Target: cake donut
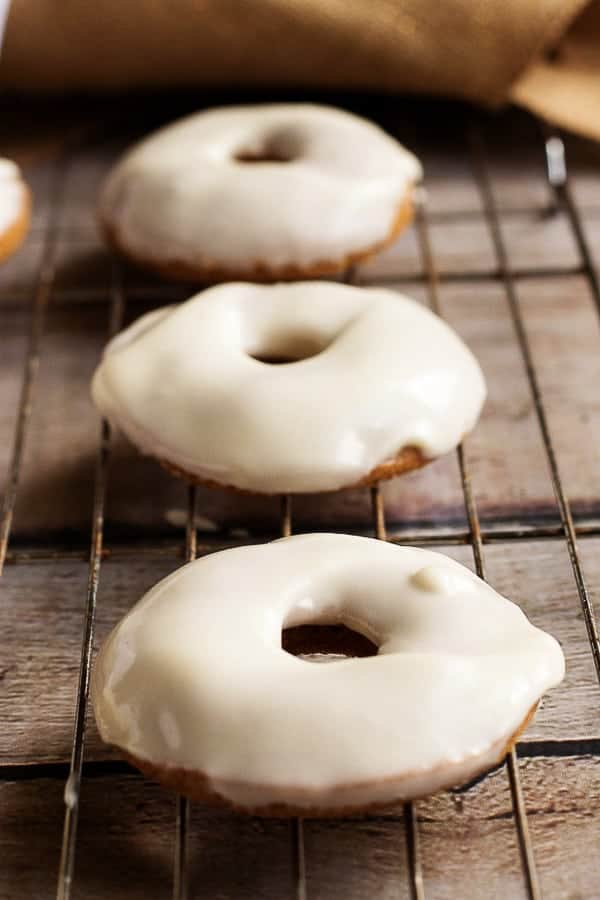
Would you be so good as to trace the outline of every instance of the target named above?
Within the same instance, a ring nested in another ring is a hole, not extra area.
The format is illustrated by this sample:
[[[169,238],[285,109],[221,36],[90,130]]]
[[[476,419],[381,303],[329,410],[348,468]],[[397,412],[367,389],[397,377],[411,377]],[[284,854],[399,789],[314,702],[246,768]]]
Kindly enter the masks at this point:
[[[170,278],[208,282],[236,280],[266,281],[291,280],[333,273],[364,260],[393,241],[412,216],[412,188],[422,175],[418,159],[373,123],[336,108],[300,103],[217,108],[195,114],[158,131],[133,148],[111,171],[100,197],[100,221],[110,242],[129,259]]]
[[[532,714],[544,691],[560,682],[564,673],[563,653],[554,638],[530,624],[521,610],[460,564],[438,553],[349,535],[309,534],[215,553],[180,568],[151,589],[116,627],[99,652],[93,675],[92,694],[96,719],[103,741],[118,746],[137,767],[162,783],[194,798],[264,815],[338,815],[422,796],[465,782],[501,761]],[[375,656],[337,659],[321,665],[283,650],[282,630],[305,624],[341,624],[368,637],[378,648]]]
[[[21,244],[28,229],[30,214],[30,192],[21,177],[19,169],[15,163],[5,158],[0,158],[0,263],[10,256]]]
[[[316,281],[269,286],[235,283],[214,287],[180,305],[153,310],[111,341],[93,378],[92,395],[99,410],[143,452],[157,458],[171,470],[192,480],[259,493],[318,492],[371,483],[416,467],[454,448],[477,421],[486,394],[482,373],[472,353],[442,320],[413,300],[392,291]]]

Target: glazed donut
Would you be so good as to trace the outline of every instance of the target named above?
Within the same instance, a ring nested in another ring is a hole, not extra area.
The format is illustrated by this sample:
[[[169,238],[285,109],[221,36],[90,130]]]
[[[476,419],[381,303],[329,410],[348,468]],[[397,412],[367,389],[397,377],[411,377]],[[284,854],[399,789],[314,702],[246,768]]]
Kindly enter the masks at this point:
[[[170,278],[211,282],[241,279],[255,281],[293,280],[341,271],[350,264],[364,260],[391,242],[412,217],[411,189],[422,173],[417,159],[376,125],[339,109],[307,104],[275,104],[211,109],[194,115],[162,129],[132,149],[110,174],[100,197],[100,219],[108,239],[127,257]]]
[[[7,159],[0,158],[0,263],[9,257],[21,244],[28,230],[30,214],[30,192],[21,177],[19,169],[15,163]]]
[[[135,765],[168,786],[203,801],[214,801],[257,814],[337,815],[421,796],[464,782],[500,761],[532,714],[543,692],[563,679],[564,661],[560,647],[552,637],[531,625],[521,610],[461,565],[437,553],[349,535],[313,534],[218,552],[183,567],[156,585],[115,628],[98,655],[93,677],[93,704],[102,739],[121,748]],[[282,647],[282,629],[305,624],[342,624],[368,637],[378,648],[376,656],[341,659],[320,665],[287,653]]]
[[[417,466],[454,448],[476,422],[485,396],[484,376],[471,352],[442,320],[414,301],[390,290],[357,288],[325,281],[267,286],[236,283],[214,287],[179,306],[158,309],[142,317],[110,343],[93,379],[92,392],[96,406],[143,452],[157,458],[174,471],[196,481],[260,493],[327,491],[376,481]],[[274,365],[278,358],[297,361]]]

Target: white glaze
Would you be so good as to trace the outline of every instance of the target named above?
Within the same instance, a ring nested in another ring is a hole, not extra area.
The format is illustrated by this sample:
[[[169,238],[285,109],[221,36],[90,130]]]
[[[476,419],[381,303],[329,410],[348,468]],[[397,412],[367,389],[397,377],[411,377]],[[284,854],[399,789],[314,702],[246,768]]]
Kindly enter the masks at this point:
[[[142,451],[174,463],[190,474],[247,490],[269,493],[329,490],[354,484],[379,464],[394,457],[399,450],[410,445],[420,447],[427,458],[450,451],[475,424],[485,396],[484,376],[470,351],[443,321],[414,301],[393,291],[357,288],[328,282],[306,282],[268,287],[236,282],[210,289],[179,306],[156,310],[141,318],[111,343],[93,379],[93,397],[100,411],[119,426]],[[250,354],[293,355],[323,348],[327,349],[299,362],[276,366],[257,361]]]
[[[5,27],[10,5],[10,0],[0,0],[0,50],[2,46]]]
[[[255,106],[219,108],[193,115],[164,128],[132,149],[110,174],[101,197],[101,218],[118,233],[120,243],[135,257],[164,264],[176,261],[199,267],[214,265],[244,273],[260,262],[272,270],[287,265],[310,266],[322,261],[337,261],[387,238],[409,186],[421,177],[421,168],[416,158],[374,124],[338,109],[306,104],[277,104]],[[287,163],[239,163],[234,158],[240,152],[258,153],[272,147],[295,158]]]
[[[18,166],[10,160],[0,157],[0,236],[14,225],[23,212],[23,205],[25,201],[25,188],[21,178]]]
[[[417,796],[467,779],[495,763],[542,693],[564,677],[564,659],[556,640],[530,624],[520,609],[456,562],[437,553],[348,535],[299,535],[268,544],[222,551],[185,566],[155,586],[117,626],[99,653],[93,677],[93,703],[102,739],[156,765],[181,767],[205,774],[211,787],[234,804],[251,808],[278,802],[304,807],[323,806],[332,809]],[[310,623],[341,623],[366,635],[380,647],[377,656],[318,665],[292,656],[281,649],[281,628]]]

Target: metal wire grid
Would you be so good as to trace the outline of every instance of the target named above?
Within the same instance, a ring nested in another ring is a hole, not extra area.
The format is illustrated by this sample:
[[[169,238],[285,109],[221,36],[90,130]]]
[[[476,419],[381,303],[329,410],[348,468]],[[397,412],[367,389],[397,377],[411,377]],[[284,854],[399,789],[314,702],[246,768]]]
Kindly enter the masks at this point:
[[[500,218],[486,158],[484,137],[479,123],[471,123],[467,137],[474,176],[482,198],[485,217],[493,244],[499,277],[503,285],[517,341],[525,367],[560,514],[561,529],[566,542],[583,613],[595,669],[600,680],[600,640],[577,548],[577,532],[562,481],[515,287],[515,280],[504,241]],[[110,448],[110,427],[102,422],[96,466],[86,602],[69,774],[65,787],[65,818],[57,890],[59,900],[71,898],[76,854],[77,827],[97,597],[102,558],[104,513]],[[56,161],[53,175],[51,213],[46,229],[42,257],[32,301],[30,329],[10,467],[0,523],[0,575],[6,559],[22,461],[34,397],[46,311],[56,271],[58,229],[68,162],[64,157]],[[560,274],[584,273],[600,315],[600,288],[581,218],[570,188],[562,138],[542,124],[548,182],[554,208],[564,211],[574,237],[581,266],[561,270]],[[507,758],[506,767],[527,895],[533,900],[541,898],[532,841],[529,831],[517,757],[514,749]],[[477,573],[485,579],[485,564],[482,532],[463,446],[456,451],[469,532],[436,533],[436,540],[451,543],[467,539],[471,545]],[[188,898],[188,860],[189,802],[183,798],[177,800],[173,893],[175,900]],[[416,223],[420,254],[431,307],[440,314],[437,271],[430,238],[426,194],[423,190],[419,199]],[[417,803],[405,804],[406,844],[411,894],[415,900],[425,900],[426,894],[421,865]],[[302,820],[293,820],[291,828],[296,900],[304,900],[308,897]],[[109,338],[123,326],[125,296],[119,264],[115,261],[112,267],[108,331]],[[196,488],[189,486],[184,556],[187,562],[197,555],[196,508]],[[377,485],[371,489],[373,532],[378,539],[387,540],[384,503]],[[556,528],[514,528],[494,535],[504,540],[555,534]],[[292,504],[289,495],[281,499],[281,535],[292,534]],[[559,274],[554,269],[519,269],[518,278]],[[404,536],[404,542],[422,542],[423,534]],[[464,279],[474,274],[466,272],[449,277]],[[170,293],[167,288],[158,291],[163,298]],[[348,278],[354,280],[357,273],[349,273]]]

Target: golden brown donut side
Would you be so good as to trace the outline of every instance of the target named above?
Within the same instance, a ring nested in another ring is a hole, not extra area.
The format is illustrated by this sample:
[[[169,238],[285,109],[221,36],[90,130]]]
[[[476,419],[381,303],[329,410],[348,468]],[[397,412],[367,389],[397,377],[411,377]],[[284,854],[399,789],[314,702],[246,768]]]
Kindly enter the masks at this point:
[[[417,447],[405,447],[394,458],[380,463],[358,481],[338,488],[333,488],[310,493],[332,493],[339,490],[345,490],[374,485],[380,481],[388,480],[398,475],[423,467],[434,460],[425,457]],[[223,489],[246,495],[268,495],[264,492],[252,491],[198,476],[188,472],[184,469],[163,458],[155,457],[163,468],[173,475],[199,486],[215,489]],[[273,491],[269,496],[283,493],[280,491]]]
[[[308,267],[289,265],[281,267],[270,267],[267,260],[257,262],[249,269],[229,269],[204,263],[197,266],[175,259],[166,263],[158,262],[150,258],[133,254],[122,240],[117,228],[102,218],[100,222],[101,228],[109,244],[123,256],[140,267],[153,271],[168,280],[213,284],[231,281],[246,281],[260,283],[303,280],[338,274],[352,266],[366,262],[394,242],[398,236],[412,221],[414,213],[414,207],[411,188],[399,208],[388,235],[382,240],[362,250],[347,254],[339,260],[322,260]]]
[[[349,805],[332,809],[325,807],[298,807],[284,803],[276,803],[255,807],[239,807],[212,789],[210,779],[202,773],[183,768],[158,765],[130,754],[124,754],[127,761],[149,778],[197,802],[216,807],[225,807],[240,813],[265,817],[291,817],[338,818],[358,814],[363,814],[389,808],[407,798],[402,793],[401,784],[412,777],[411,773],[400,779],[393,777],[384,781],[391,782],[398,781],[399,794],[396,800],[357,806]],[[500,763],[511,750],[535,714],[538,704],[535,703],[517,729],[510,737],[496,760],[496,764]],[[339,792],[361,788],[362,784],[339,786]],[[439,790],[458,786],[452,777]],[[428,794],[410,796],[411,800],[420,800]],[[479,775],[493,767],[486,766],[479,771]]]
[[[0,264],[13,254],[19,247],[23,241],[29,229],[31,210],[31,195],[29,189],[24,185],[22,206],[19,215],[9,228],[0,234]]]

